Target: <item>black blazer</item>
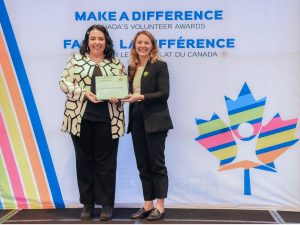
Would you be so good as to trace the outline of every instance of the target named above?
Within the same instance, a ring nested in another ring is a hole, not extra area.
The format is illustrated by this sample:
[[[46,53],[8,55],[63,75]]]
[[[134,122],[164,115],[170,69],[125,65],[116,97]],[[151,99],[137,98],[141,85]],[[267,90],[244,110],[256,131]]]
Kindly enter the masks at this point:
[[[141,81],[141,94],[144,95],[144,99],[141,103],[144,107],[143,113],[144,119],[145,129],[147,133],[151,133],[173,129],[173,125],[171,119],[167,103],[167,100],[169,96],[169,77],[168,68],[166,63],[162,61],[157,61],[153,63],[148,61],[142,74]],[[132,115],[133,103],[131,103],[129,107],[129,121],[127,134],[131,132],[132,124]],[[129,82],[129,89],[130,93],[133,93],[133,78]],[[128,68],[128,73],[130,73],[130,65]]]

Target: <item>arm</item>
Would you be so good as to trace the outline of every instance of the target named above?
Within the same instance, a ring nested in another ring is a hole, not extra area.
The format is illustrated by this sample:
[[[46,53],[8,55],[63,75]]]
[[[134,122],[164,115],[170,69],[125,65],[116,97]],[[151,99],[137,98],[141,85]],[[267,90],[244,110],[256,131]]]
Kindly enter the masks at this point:
[[[74,79],[74,67],[75,56],[72,57],[72,58],[67,64],[64,69],[63,73],[59,82],[60,88],[67,96],[70,100],[73,100],[82,102],[84,100],[85,92],[87,92],[83,89],[77,84],[76,83]]]
[[[119,75],[128,75],[126,72],[126,68],[125,67],[121,62],[122,67],[121,70],[121,74]]]
[[[166,102],[169,96],[169,74],[167,65],[165,62],[161,62],[160,67],[157,74],[157,88],[156,92],[149,93],[145,93],[144,96],[144,100],[145,104],[150,104],[160,102]]]
[[[114,70],[116,71],[118,72],[114,72],[114,75],[121,76],[127,76],[126,70],[125,67],[119,59],[115,58],[114,58],[112,62],[112,66],[118,70]],[[113,97],[114,98],[109,99],[110,103],[114,103],[118,105],[119,106],[123,106],[123,102],[118,99],[117,99]]]

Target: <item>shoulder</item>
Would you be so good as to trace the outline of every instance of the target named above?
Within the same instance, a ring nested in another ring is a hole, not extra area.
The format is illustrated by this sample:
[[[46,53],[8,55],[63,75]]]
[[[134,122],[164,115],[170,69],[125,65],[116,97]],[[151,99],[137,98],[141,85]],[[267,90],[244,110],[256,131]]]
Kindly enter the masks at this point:
[[[118,64],[116,65],[121,64],[122,64],[121,60],[118,58],[115,57],[111,59],[111,63]]]
[[[86,56],[79,54],[81,53],[77,53],[72,55],[70,60],[69,60],[73,65],[78,64],[79,64],[83,61],[87,61],[88,60]]]
[[[120,59],[115,57],[110,60],[107,60],[110,65],[116,67],[120,67],[120,68],[124,67],[124,66]]]
[[[158,60],[152,63],[149,64],[150,68],[153,68],[155,70],[159,70],[168,68],[167,67],[167,63],[161,60]]]
[[[167,63],[166,62],[161,60],[158,60],[153,63],[152,64],[153,66],[162,67],[167,66]]]
[[[87,57],[79,53],[75,53],[77,54],[73,54],[73,58],[78,61],[80,60],[84,60],[88,58]]]
[[[158,60],[154,62],[157,63],[159,65],[164,65],[168,64],[164,61],[162,60]]]

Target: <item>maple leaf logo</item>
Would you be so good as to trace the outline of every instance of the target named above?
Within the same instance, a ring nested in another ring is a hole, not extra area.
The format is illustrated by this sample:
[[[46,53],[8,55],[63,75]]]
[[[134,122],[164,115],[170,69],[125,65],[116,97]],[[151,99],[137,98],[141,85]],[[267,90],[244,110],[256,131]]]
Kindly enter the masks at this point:
[[[246,82],[245,83],[236,101],[232,100],[225,96],[225,100],[230,124],[228,127],[216,113],[213,114],[210,120],[196,119],[196,123],[200,134],[195,140],[199,143],[211,153],[220,160],[219,171],[223,171],[241,168],[244,170],[244,195],[251,195],[250,176],[250,168],[263,170],[271,172],[277,172],[274,161],[296,143],[299,139],[295,138],[295,131],[298,119],[282,120],[281,116],[277,113],[266,125],[262,125],[263,114],[266,101],[266,97],[259,100],[255,100]],[[241,149],[245,150],[249,153],[241,155]]]

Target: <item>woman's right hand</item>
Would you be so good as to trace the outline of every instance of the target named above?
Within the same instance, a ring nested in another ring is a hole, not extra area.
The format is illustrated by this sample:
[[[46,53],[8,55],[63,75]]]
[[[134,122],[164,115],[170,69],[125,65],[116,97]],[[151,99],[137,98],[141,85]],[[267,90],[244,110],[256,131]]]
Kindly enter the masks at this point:
[[[144,95],[135,95],[134,93],[134,95],[130,93],[123,101],[124,102],[135,103],[133,102],[143,101],[144,99]]]
[[[90,101],[94,103],[98,103],[103,102],[102,100],[98,99],[97,99],[96,95],[89,91],[86,91],[85,95],[85,99],[86,98]]]

